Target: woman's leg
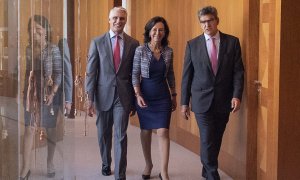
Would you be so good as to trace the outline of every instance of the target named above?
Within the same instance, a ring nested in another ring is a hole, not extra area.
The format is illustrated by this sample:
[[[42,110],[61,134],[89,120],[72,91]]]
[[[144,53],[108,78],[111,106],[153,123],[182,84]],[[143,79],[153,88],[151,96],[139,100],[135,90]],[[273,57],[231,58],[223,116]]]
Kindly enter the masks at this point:
[[[161,128],[157,130],[157,134],[159,138],[159,147],[161,159],[161,175],[164,180],[168,180],[169,179],[168,172],[169,155],[170,143],[169,134],[169,130],[164,128]]]
[[[151,154],[151,148],[152,134],[152,130],[143,130],[142,128],[140,135],[142,147],[145,160],[146,165],[144,171],[143,170],[143,175],[150,175],[153,167],[152,159]]]
[[[34,136],[35,134],[34,127],[30,126],[26,126],[25,128],[23,149],[23,163],[22,168],[20,174],[21,177],[25,177],[30,169],[31,162],[31,158],[33,149]]]
[[[49,176],[51,177],[55,175],[54,163],[53,162],[54,155],[56,144],[56,128],[46,128],[47,136],[47,151],[48,149],[47,156],[47,176]]]

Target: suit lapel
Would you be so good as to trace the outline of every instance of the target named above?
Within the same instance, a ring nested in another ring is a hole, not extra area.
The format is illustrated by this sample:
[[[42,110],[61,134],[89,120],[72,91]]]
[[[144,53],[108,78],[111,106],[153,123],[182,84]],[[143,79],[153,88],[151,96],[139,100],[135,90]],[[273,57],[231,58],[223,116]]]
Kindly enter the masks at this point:
[[[225,50],[226,42],[225,42],[226,40],[224,35],[222,35],[224,34],[220,32],[220,43],[219,47],[218,62],[218,72],[221,68],[223,63],[224,53],[225,55]]]
[[[109,63],[110,63],[112,68],[114,69],[113,55],[112,44],[111,46],[110,34],[108,33],[106,33],[105,38],[104,45],[104,49],[109,49],[108,53],[107,51],[108,59]]]
[[[124,64],[124,60],[125,62],[127,55],[128,57],[129,47],[128,48],[129,44],[127,34],[126,35],[124,31],[123,39],[124,37],[123,41],[124,45],[123,49],[123,53],[122,55],[120,64],[119,69],[121,68],[122,64]]]
[[[209,56],[207,47],[206,42],[206,40],[204,35],[203,33],[200,37],[200,48],[198,48],[202,51],[200,52],[202,56],[198,56],[203,58],[205,63],[207,64],[210,71],[213,76],[214,76],[214,74],[212,68],[211,62]]]

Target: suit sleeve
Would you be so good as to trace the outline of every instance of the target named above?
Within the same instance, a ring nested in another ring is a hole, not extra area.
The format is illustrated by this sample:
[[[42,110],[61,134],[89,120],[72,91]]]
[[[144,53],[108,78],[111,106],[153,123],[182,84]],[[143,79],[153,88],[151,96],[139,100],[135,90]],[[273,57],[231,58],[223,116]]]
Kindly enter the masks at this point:
[[[63,49],[61,49],[62,57],[63,57],[64,69],[64,87],[65,97],[65,101],[68,102],[72,103],[72,97],[73,83],[72,70],[72,66],[70,60],[70,54],[68,44],[66,39],[63,39],[62,42],[63,43],[62,45]]]
[[[53,59],[52,65],[53,73],[54,79],[53,77],[54,84],[55,84],[59,87],[61,85],[63,72],[62,71],[63,66],[62,62],[62,58],[58,46],[54,45],[53,46],[52,50],[51,48],[52,54],[52,61]]]
[[[140,47],[136,48],[133,61],[132,76],[132,81],[133,87],[135,87],[140,86],[140,82],[141,68],[142,49],[143,48]]]
[[[183,69],[182,75],[181,90],[181,105],[189,105],[191,94],[191,86],[193,78],[194,70],[193,64],[191,58],[191,50],[190,45],[191,44],[187,43],[185,53]]]
[[[99,66],[99,57],[95,41],[93,39],[91,42],[89,51],[88,56],[86,70],[86,74],[85,87],[86,93],[88,93],[89,100],[94,101],[95,92],[97,87],[97,82],[96,82],[98,78],[97,78]]]
[[[240,44],[238,38],[235,44],[235,47],[236,51],[234,59],[234,65],[233,82],[233,89],[234,87],[233,93],[233,97],[242,100],[242,96],[244,85],[244,67],[241,55],[241,49]]]

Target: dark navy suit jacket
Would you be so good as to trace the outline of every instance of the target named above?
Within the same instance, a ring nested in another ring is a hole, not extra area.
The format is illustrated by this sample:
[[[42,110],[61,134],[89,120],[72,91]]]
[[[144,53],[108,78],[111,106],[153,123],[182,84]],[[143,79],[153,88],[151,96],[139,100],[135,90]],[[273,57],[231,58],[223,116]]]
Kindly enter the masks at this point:
[[[185,54],[181,88],[181,105],[189,105],[191,98],[191,103],[192,111],[196,113],[206,113],[212,105],[213,102],[218,112],[225,112],[227,113],[231,111],[231,99],[234,97],[241,100],[243,91],[244,81],[244,68],[241,55],[241,49],[239,39],[233,36],[225,34],[220,32],[220,42],[218,58],[218,70],[216,75],[213,73],[206,45],[206,40],[204,34],[201,35],[187,42]]]

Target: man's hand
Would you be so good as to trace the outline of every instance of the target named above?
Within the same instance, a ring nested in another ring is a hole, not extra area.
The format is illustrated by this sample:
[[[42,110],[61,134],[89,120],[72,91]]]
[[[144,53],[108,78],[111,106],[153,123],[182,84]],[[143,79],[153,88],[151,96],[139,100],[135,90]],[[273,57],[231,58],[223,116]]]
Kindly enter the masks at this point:
[[[93,117],[94,112],[95,114],[95,109],[92,101],[91,100],[87,100],[85,103],[84,107],[85,107],[88,114],[88,116]]]
[[[190,115],[190,110],[188,106],[186,105],[182,105],[181,108],[181,114],[182,118],[184,118],[185,120],[189,120],[188,119]]]
[[[239,99],[237,98],[232,98],[231,103],[232,112],[231,110],[232,114],[233,113],[237,112],[240,108],[240,103],[241,103]]]

